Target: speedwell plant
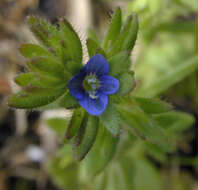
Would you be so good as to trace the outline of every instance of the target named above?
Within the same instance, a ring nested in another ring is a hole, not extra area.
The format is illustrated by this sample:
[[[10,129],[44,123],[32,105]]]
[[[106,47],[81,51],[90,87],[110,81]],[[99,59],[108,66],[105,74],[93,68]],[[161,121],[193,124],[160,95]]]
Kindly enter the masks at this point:
[[[108,30],[103,40],[99,40],[92,30],[86,42],[89,57],[89,61],[84,64],[82,60],[83,52],[81,41],[70,23],[65,19],[61,19],[56,27],[46,21],[36,17],[29,17],[28,22],[32,31],[35,35],[40,43],[40,45],[34,44],[25,44],[21,46],[20,51],[23,56],[27,59],[27,65],[29,72],[20,75],[16,77],[15,82],[22,88],[19,92],[11,96],[9,100],[9,105],[14,108],[31,109],[45,109],[60,108],[71,109],[73,114],[66,128],[64,138],[68,139],[73,147],[74,155],[77,160],[81,160],[87,155],[90,162],[101,162],[98,167],[98,171],[102,169],[114,156],[121,132],[126,131],[146,141],[154,148],[164,151],[170,151],[173,147],[171,142],[174,137],[163,126],[163,114],[171,111],[171,106],[157,99],[152,99],[137,97],[133,94],[135,85],[134,73],[131,69],[131,61],[130,57],[137,37],[138,27],[138,19],[136,14],[130,15],[127,20],[123,23],[121,10],[118,8],[114,14]]]

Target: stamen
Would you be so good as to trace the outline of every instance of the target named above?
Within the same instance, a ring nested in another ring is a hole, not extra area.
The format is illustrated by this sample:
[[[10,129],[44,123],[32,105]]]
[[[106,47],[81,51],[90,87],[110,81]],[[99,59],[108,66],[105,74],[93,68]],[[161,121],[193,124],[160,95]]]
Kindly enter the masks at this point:
[[[83,82],[83,86],[85,90],[89,95],[89,97],[93,99],[97,99],[98,98],[97,94],[97,90],[98,90],[100,86],[100,82],[97,78],[95,74],[96,73],[91,73],[87,76],[86,76]]]

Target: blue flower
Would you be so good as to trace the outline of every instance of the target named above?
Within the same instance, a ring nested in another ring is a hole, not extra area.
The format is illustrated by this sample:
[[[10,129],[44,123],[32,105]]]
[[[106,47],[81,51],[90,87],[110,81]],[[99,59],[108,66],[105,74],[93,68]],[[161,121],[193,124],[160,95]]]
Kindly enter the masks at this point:
[[[92,57],[91,58],[85,66],[81,69],[80,73],[75,75],[69,80],[68,85],[69,90],[73,97],[77,99],[79,103],[89,114],[97,116],[103,113],[107,106],[108,102],[108,95],[116,93],[119,88],[119,81],[115,78],[111,76],[108,75],[109,71],[109,65],[105,57],[100,54],[97,54]]]

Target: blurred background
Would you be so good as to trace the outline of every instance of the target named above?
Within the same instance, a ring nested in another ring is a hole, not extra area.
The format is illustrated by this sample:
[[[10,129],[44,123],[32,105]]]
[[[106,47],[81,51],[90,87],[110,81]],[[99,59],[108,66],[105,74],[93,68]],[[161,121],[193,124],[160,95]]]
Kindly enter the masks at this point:
[[[198,79],[197,73],[198,65],[198,0],[193,0],[0,0],[0,190],[104,190],[126,190],[130,189],[137,190],[198,190],[198,135]],[[8,109],[7,102],[8,95],[19,89],[13,81],[14,77],[25,71],[25,60],[19,53],[18,49],[23,42],[38,43],[25,22],[28,15],[36,15],[46,19],[56,25],[59,17],[65,16],[71,22],[83,41],[93,28],[101,39],[110,21],[112,13],[119,5],[123,11],[123,19],[133,12],[137,12],[139,16],[140,28],[136,45],[132,53],[133,69],[137,80],[136,95],[146,97],[153,97],[158,96],[172,104],[175,110],[187,112],[194,117],[194,122],[181,117],[180,123],[174,124],[175,128],[179,126],[176,150],[169,154],[155,150],[133,137],[124,136],[116,156],[101,174],[96,177],[90,177],[83,163],[80,164],[74,161],[70,148],[66,145],[61,148],[59,138],[63,134],[69,113],[64,110],[38,111],[30,111]],[[54,117],[63,119],[55,121]]]

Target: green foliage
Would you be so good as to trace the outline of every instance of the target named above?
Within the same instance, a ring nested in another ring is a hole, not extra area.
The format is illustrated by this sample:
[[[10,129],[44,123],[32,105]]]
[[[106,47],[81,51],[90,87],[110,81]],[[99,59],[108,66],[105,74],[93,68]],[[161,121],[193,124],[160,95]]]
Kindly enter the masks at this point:
[[[140,106],[144,111],[145,112],[149,114],[156,114],[165,113],[171,111],[172,107],[171,105],[158,99],[145,98],[139,97],[135,97],[135,100]]]
[[[134,14],[129,16],[128,19],[124,25],[119,35],[115,41],[113,45],[112,43],[111,49],[110,47],[108,51],[108,56],[110,57],[120,52],[121,51],[129,51],[131,52],[134,46],[137,36],[138,26],[138,22],[137,15]]]
[[[93,29],[89,28],[88,31],[88,38],[94,41],[98,44],[100,44],[100,41],[96,33]]]
[[[46,105],[54,101],[59,97],[60,97],[65,90],[63,87],[63,89],[61,88],[55,90],[49,89],[39,88],[29,87],[31,88],[26,88],[26,89],[19,92],[11,96],[8,102],[9,106],[15,107],[16,108],[31,109]]]
[[[113,158],[116,152],[116,148],[119,141],[119,137],[116,137],[111,134],[101,123],[99,126],[99,127],[97,136],[94,144],[92,149],[91,150],[88,154],[86,160],[85,158],[85,162],[89,171],[92,175],[95,175],[102,171],[109,163]]]
[[[101,55],[105,56],[105,52],[104,51],[97,42],[91,39],[87,39],[87,46],[89,57],[91,57],[96,54],[103,54]]]
[[[130,53],[126,51],[122,51],[124,52],[121,52],[115,55],[108,59],[108,60],[110,67],[110,74],[113,76],[117,76],[115,75],[122,73],[120,72],[128,71],[129,65],[130,67],[130,63],[129,59]]]
[[[157,80],[153,82],[147,87],[139,89],[136,93],[137,93],[137,95],[143,94],[147,94],[147,96],[152,97],[157,95],[163,92],[169,88],[173,85],[180,81],[190,74],[194,72],[198,67],[198,55],[197,55],[187,60],[186,60],[183,62],[173,70],[169,72],[163,76],[159,77],[158,80]]]
[[[62,19],[60,23],[60,30],[62,39],[61,40],[63,41],[61,41],[64,45],[65,50],[67,51],[70,57],[68,58],[70,59],[77,63],[82,64],[82,47],[81,42],[77,34],[69,22],[65,19]]]
[[[69,123],[66,133],[65,137],[69,139],[73,138],[76,133],[80,127],[83,121],[85,114],[85,113],[84,109],[80,108],[76,109],[75,109],[73,113],[72,117]]]
[[[67,83],[70,78],[75,71],[82,67],[82,49],[80,40],[76,33],[68,22],[64,20],[60,22],[60,29],[41,19],[36,17],[29,17],[28,22],[30,25],[33,32],[43,45],[43,47],[38,45],[32,44],[25,44],[20,48],[20,52],[27,58],[27,66],[31,72],[23,74],[19,76],[15,79],[16,83],[23,87],[23,89],[17,93],[11,96],[9,103],[10,106],[18,108],[24,108],[28,109],[37,108],[51,104],[56,101],[56,106],[70,108],[76,107],[78,104],[74,98],[68,93],[64,95],[67,89]],[[74,48],[76,51],[65,51],[65,46],[66,44],[70,46],[70,49]],[[57,99],[62,96],[63,96],[60,101]],[[64,39],[64,43],[62,43],[62,39]]]
[[[66,66],[65,70],[70,71],[71,74],[74,75],[78,73],[79,73],[79,72],[82,67],[82,65],[77,63],[78,62],[68,61]],[[67,75],[66,72],[65,75]]]
[[[43,46],[47,47],[50,52],[54,55],[57,56],[58,59],[63,60],[63,48],[61,45],[61,36],[59,31],[57,27],[52,25],[48,22],[40,18],[32,16],[30,16],[27,21],[30,26],[32,31]]]
[[[193,124],[194,120],[194,119],[191,115],[184,113],[180,112],[176,112],[172,111],[171,112],[163,113],[155,115],[153,115],[153,117],[163,128],[167,129],[168,132],[174,135],[177,134],[182,133],[187,127],[188,126]]]
[[[155,190],[162,190],[162,180],[159,175],[157,170],[146,160],[142,159],[136,159],[135,161],[134,159],[134,163],[135,169],[134,167],[135,172],[134,179],[134,190],[146,190],[150,189]],[[145,180],[142,180],[143,179]]]
[[[113,101],[110,101],[107,108],[100,116],[100,120],[102,124],[106,127],[109,132],[111,132],[112,135],[117,136],[119,135],[120,129],[119,117],[116,111],[112,102]]]
[[[27,85],[31,83],[34,79],[35,77],[34,73],[24,73],[22,74],[21,74],[15,78],[15,83],[19,85],[19,86],[23,86],[22,87]]]
[[[63,85],[63,81],[67,81],[65,79],[57,78],[52,76],[44,75],[46,76],[42,75],[39,75],[35,74],[35,79],[31,81],[33,82],[29,83],[29,85],[36,87],[43,88],[47,88],[51,89],[61,88],[65,85]]]
[[[69,186],[69,189],[74,190],[78,189],[80,188],[80,184],[78,179],[78,166],[73,162],[71,157],[72,153],[71,147],[68,145],[64,145],[62,149],[59,150],[54,158],[48,163],[48,168],[47,166],[48,172],[52,177],[51,179],[53,180],[55,184],[57,184],[60,188],[67,189]]]
[[[80,144],[75,144],[73,148],[74,152],[74,155],[75,159],[79,161],[83,159],[89,151],[94,143],[95,139],[97,135],[98,125],[98,121],[99,121],[97,117],[89,115],[87,120],[84,125],[81,125],[81,126],[83,129],[84,133]]]
[[[182,97],[186,95],[192,97],[193,101],[197,102],[196,98],[193,94],[198,90],[195,84],[193,88],[187,90],[186,88],[190,87],[193,82],[186,82],[189,78],[193,80],[193,74],[197,69],[197,49],[198,45],[197,36],[197,20],[189,17],[194,11],[198,4],[193,1],[189,3],[187,1],[179,0],[174,0],[170,2],[161,0],[157,1],[141,0],[142,1],[135,0],[129,3],[128,8],[128,15],[133,11],[139,13],[140,25],[141,29],[139,33],[141,46],[138,54],[136,57],[137,61],[135,71],[137,80],[141,81],[141,85],[138,86],[137,91],[137,95],[139,96],[152,97],[169,92],[167,90],[173,90],[175,95]],[[174,91],[175,85],[177,87]],[[185,18],[180,20],[179,18]],[[184,84],[185,88],[182,88]]]
[[[139,27],[138,19],[136,14],[130,14],[126,20],[122,19],[123,15],[120,8],[116,10],[106,34],[103,40],[98,39],[96,33],[90,29],[86,43],[89,57],[99,53],[107,58],[110,68],[110,74],[119,80],[120,88],[116,94],[109,96],[109,102],[107,108],[99,117],[91,116],[79,105],[77,100],[70,94],[67,85],[70,78],[79,72],[83,65],[82,60],[82,45],[77,33],[66,19],[61,19],[57,27],[42,19],[30,16],[28,20],[32,31],[36,36],[41,44],[24,44],[20,49],[21,54],[26,58],[29,72],[19,75],[14,81],[23,88],[9,98],[9,105],[16,108],[35,109],[46,109],[59,108],[72,109],[73,113],[71,118],[56,118],[48,120],[47,123],[63,140],[64,145],[51,160],[49,165],[48,170],[54,182],[64,189],[73,189],[124,190],[162,189],[162,181],[157,171],[145,155],[149,155],[161,162],[165,162],[167,152],[173,152],[182,136],[182,132],[190,126],[194,120],[191,115],[174,111],[170,105],[156,98],[149,98],[163,93],[169,88],[186,77],[197,69],[198,58],[197,53],[191,54],[183,50],[175,41],[169,44],[163,49],[158,49],[153,41],[158,32],[164,31],[169,32],[174,31],[173,23],[163,21],[159,26],[153,20],[156,13],[160,13],[161,4],[154,0],[155,7],[150,6],[151,14],[148,18],[140,20],[141,33],[140,40],[146,51],[137,56],[137,64],[131,72],[131,53],[134,47]],[[147,6],[146,0],[140,2],[134,1],[133,10],[143,6]],[[72,151],[77,162],[83,160],[80,166],[73,160]],[[170,58],[171,62],[167,70],[165,64]],[[165,41],[169,36],[159,38]],[[181,55],[177,60],[175,54]],[[160,71],[153,69],[158,66]],[[177,66],[170,65],[178,62]],[[150,25],[155,25],[153,30]],[[86,181],[82,176],[87,176]],[[149,42],[154,43],[153,47]],[[87,179],[90,181],[87,186]],[[150,50],[147,49],[149,43]],[[142,182],[142,178],[147,179]],[[165,58],[167,54],[169,59]],[[75,179],[75,183],[71,182]]]
[[[48,58],[40,57],[36,57],[38,58],[31,59],[31,61],[28,61],[27,64],[30,69],[35,72],[36,72],[41,75],[46,75],[58,78],[64,79],[64,73],[62,72],[64,68],[63,65],[55,60]]]
[[[124,72],[118,75],[118,77],[117,77],[120,83],[120,87],[117,93],[119,95],[126,95],[130,93],[134,88],[135,86],[134,74],[131,70],[130,72]]]
[[[52,56],[52,54],[44,48],[38,45],[34,44],[25,44],[20,47],[20,51],[23,56],[27,58],[42,57],[48,57]]]
[[[106,51],[107,47],[108,47],[113,45],[118,36],[119,36],[122,25],[122,15],[121,10],[119,7],[115,12],[113,16],[112,20],[107,33],[104,40],[104,48]]]
[[[71,95],[69,91],[67,91],[66,94],[64,94],[62,98],[60,100],[59,104],[60,106],[65,108],[68,109],[75,108],[79,106],[79,105],[76,99]]]
[[[134,100],[135,99],[127,98],[122,98],[119,105],[118,104],[117,109],[119,113],[121,118],[127,127],[129,131],[133,133],[133,135],[137,135],[146,140],[155,144],[156,144],[166,151],[170,151],[172,149],[172,145],[170,143],[170,138],[164,129],[148,115],[142,110]]]

